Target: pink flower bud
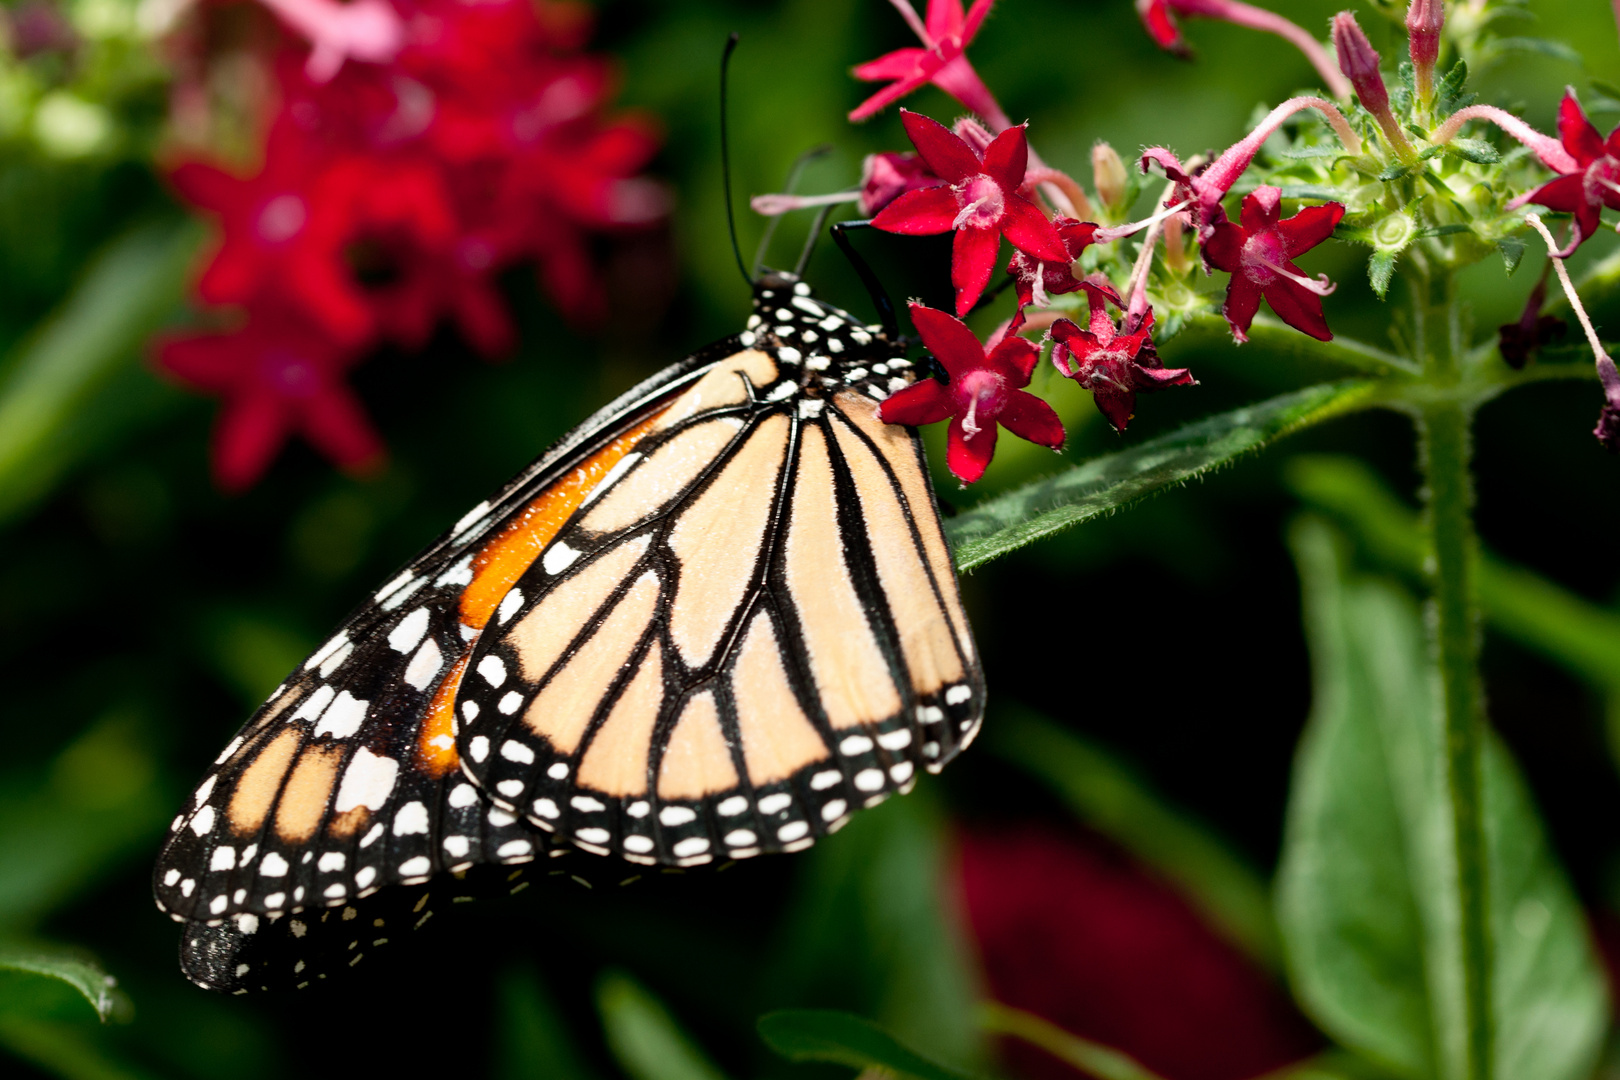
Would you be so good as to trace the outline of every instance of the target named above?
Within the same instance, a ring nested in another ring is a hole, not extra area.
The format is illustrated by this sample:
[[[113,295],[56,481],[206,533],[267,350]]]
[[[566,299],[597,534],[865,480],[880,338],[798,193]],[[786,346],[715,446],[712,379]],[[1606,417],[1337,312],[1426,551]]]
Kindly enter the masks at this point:
[[[1406,25],[1409,35],[1410,56],[1414,67],[1416,87],[1420,101],[1426,104],[1433,98],[1434,81],[1433,76],[1440,49],[1440,34],[1444,24],[1444,0],[1412,0],[1406,18]]]
[[[1128,179],[1123,161],[1111,145],[1100,140],[1092,147],[1091,156],[1094,185],[1100,200],[1111,212],[1122,210],[1127,189]]]
[[[1391,110],[1387,88],[1380,72],[1380,57],[1350,11],[1337,13],[1332,22],[1332,38],[1340,69],[1350,81],[1361,104],[1373,115],[1391,148],[1404,160],[1414,160],[1412,148]]]
[[[884,152],[870,155],[864,160],[859,202],[862,213],[870,218],[906,192],[939,185],[945,183],[932,172],[917,153]]]

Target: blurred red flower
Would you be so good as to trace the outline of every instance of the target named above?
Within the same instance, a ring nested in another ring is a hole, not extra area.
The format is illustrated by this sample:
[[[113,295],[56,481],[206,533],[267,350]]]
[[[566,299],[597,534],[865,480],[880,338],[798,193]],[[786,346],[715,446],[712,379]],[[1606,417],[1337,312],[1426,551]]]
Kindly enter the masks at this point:
[[[591,252],[591,235],[645,228],[668,213],[665,188],[639,174],[658,150],[660,135],[642,118],[604,114],[615,81],[606,58],[578,53],[592,29],[586,8],[547,0],[370,0],[345,6],[318,0],[277,0],[271,7],[313,47],[285,50],[274,65],[280,105],[268,122],[262,166],[246,177],[199,159],[176,164],[172,183],[184,199],[217,217],[222,235],[197,280],[203,302],[246,306],[250,329],[275,310],[301,320],[303,339],[326,335],[326,352],[350,362],[384,337],[411,349],[423,347],[440,321],[449,317],[478,351],[494,358],[512,349],[514,334],[494,277],[520,261],[536,264],[544,290],[568,320],[589,325],[606,317],[606,294]],[[224,461],[224,440],[216,448],[216,472],[235,486],[264,467],[240,455]],[[341,464],[353,464],[345,442],[328,438],[318,442]],[[190,379],[219,393],[230,379]]]
[[[960,839],[960,881],[966,914],[992,995],[997,1001],[1042,1017],[1075,1034],[1121,1050],[1168,1080],[1249,1080],[1320,1050],[1321,1041],[1294,1009],[1282,989],[1227,942],[1216,936],[1178,894],[1099,839],[1032,826],[1014,829],[967,831]],[[1072,1080],[1080,1073],[1025,1043],[1008,1041],[1004,1048],[1017,1074],[1032,1080]]]
[[[212,459],[215,481],[226,491],[241,491],[258,481],[290,434],[299,434],[339,466],[354,472],[367,472],[382,464],[385,448],[344,377],[357,355],[295,312],[267,305],[253,310],[246,325],[237,331],[170,338],[157,346],[158,365],[188,386],[220,396],[224,402],[216,421]]]

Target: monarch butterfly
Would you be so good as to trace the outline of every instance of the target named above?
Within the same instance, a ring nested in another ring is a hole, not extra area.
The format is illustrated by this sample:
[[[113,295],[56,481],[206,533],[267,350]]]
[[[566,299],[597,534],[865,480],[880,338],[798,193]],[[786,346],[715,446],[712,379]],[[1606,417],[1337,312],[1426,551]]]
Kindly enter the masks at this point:
[[[919,768],[936,772],[975,736],[984,711],[985,687],[915,430],[881,422],[878,402],[917,377],[896,336],[817,299],[795,273],[760,276],[746,329],[649,378],[579,426],[492,498],[480,503],[370,598],[276,690],[220,755],[173,824],[154,873],[158,907],[187,925],[181,966],[199,985],[236,991],[308,983],[319,967],[358,960],[362,939],[381,945],[389,919],[419,924],[437,892],[465,890],[453,875],[474,871],[506,884],[509,867],[576,848],[645,865],[687,866],[801,849],[844,825],[853,811],[910,789]],[[387,918],[355,904],[384,889]]]

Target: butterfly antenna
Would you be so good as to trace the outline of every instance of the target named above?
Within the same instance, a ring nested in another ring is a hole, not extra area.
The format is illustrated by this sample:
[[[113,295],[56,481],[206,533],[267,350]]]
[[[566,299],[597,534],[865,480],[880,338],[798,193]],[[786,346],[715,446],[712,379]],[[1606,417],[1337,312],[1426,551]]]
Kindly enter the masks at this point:
[[[820,234],[833,208],[829,206],[823,206],[818,212],[813,222],[794,270],[795,277],[802,278],[817,243]]]
[[[728,77],[730,61],[739,41],[739,35],[733,31],[728,37],[722,56],[720,72],[720,130],[721,158],[726,217],[731,244],[739,270],[752,290],[756,280],[749,272],[741,254],[733,206],[729,144],[728,101]]]
[[[894,307],[889,296],[867,262],[854,249],[847,235],[848,230],[872,227],[869,219],[834,223],[830,229],[831,235],[862,281],[879,313],[881,325],[886,336],[897,340],[898,331]]]
[[[815,159],[826,154],[832,150],[831,144],[823,144],[802,153],[791,166],[782,191],[790,195],[795,193],[797,185],[806,167]],[[783,215],[776,215],[769,219],[756,251],[753,270],[756,277],[762,270],[768,249]]]

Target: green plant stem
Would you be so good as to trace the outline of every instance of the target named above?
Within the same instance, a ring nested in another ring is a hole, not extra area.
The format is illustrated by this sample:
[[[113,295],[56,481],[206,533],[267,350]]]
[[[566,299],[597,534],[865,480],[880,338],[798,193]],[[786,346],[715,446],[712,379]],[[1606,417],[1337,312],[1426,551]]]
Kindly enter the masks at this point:
[[[1430,622],[1440,674],[1444,712],[1446,779],[1451,807],[1456,861],[1464,1020],[1464,1058],[1460,1075],[1470,1080],[1490,1080],[1492,1073],[1492,1030],[1486,858],[1481,807],[1482,694],[1478,672],[1479,641],[1475,586],[1477,540],[1471,519],[1470,430],[1472,411],[1460,403],[1439,401],[1420,409],[1419,427],[1426,484],[1430,579],[1433,609]]]

